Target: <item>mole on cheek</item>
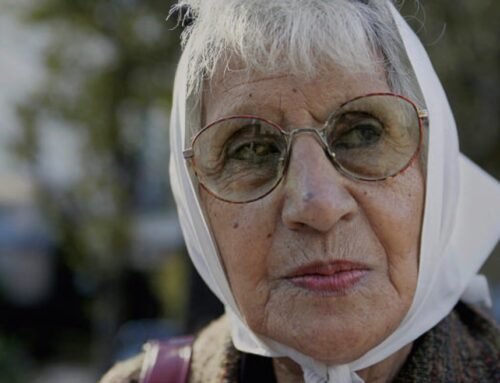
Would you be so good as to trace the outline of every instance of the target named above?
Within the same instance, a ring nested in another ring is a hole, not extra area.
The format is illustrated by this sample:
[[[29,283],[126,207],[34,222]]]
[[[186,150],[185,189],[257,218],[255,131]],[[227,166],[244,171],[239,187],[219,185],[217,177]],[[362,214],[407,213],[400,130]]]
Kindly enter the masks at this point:
[[[266,238],[268,238],[268,239],[272,237],[272,233],[268,233],[270,234],[267,234]]]
[[[238,222],[234,222],[232,227],[235,229],[237,229],[239,227],[239,223]]]

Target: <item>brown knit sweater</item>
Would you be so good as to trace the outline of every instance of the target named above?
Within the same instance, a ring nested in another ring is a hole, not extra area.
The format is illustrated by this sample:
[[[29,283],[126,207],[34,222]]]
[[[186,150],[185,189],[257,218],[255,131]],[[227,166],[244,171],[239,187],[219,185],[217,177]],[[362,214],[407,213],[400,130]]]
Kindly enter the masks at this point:
[[[494,321],[475,309],[459,303],[452,312],[435,327],[415,341],[410,355],[394,380],[396,383],[419,382],[464,382],[500,383],[500,329]],[[237,383],[241,354],[231,343],[227,318],[223,316],[204,329],[198,336],[194,344],[189,383]],[[144,355],[140,356],[117,365],[104,376],[100,383],[137,383]]]

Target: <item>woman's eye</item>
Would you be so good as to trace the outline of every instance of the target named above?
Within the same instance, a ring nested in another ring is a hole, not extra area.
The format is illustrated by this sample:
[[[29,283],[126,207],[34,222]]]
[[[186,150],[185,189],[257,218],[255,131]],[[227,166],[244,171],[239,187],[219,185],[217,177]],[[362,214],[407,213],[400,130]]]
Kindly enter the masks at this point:
[[[333,146],[336,148],[348,149],[355,148],[360,148],[372,146],[378,143],[381,139],[384,132],[382,124],[376,120],[371,119],[367,121],[361,121],[354,124],[345,129],[334,139]]]
[[[270,155],[276,154],[280,152],[274,143],[264,142],[251,141],[240,145],[230,151],[229,157],[233,159],[249,161],[258,161],[259,159],[263,159]]]

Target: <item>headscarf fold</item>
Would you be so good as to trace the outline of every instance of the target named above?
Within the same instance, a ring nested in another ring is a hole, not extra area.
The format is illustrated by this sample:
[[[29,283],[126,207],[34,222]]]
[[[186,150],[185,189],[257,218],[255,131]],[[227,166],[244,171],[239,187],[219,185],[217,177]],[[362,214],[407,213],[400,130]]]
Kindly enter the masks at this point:
[[[177,206],[181,226],[190,256],[196,268],[206,283],[224,305],[231,322],[232,337],[235,347],[241,351],[269,357],[288,356],[301,365],[306,383],[359,383],[363,381],[355,372],[382,361],[432,328],[449,313],[460,299],[470,303],[491,304],[486,279],[476,274],[498,241],[500,234],[500,184],[459,153],[456,126],[447,98],[425,50],[417,37],[389,0],[388,3],[425,100],[429,114],[429,137],[425,207],[421,238],[418,282],[411,308],[400,325],[388,338],[357,360],[344,365],[325,365],[287,346],[256,334],[246,325],[233,296],[213,238],[199,202],[197,188],[192,179],[182,152],[186,144],[188,126],[198,120],[199,109],[187,97],[187,53],[183,54],[178,66],[174,88],[174,97],[170,127],[170,142],[171,148],[170,171],[171,185]]]

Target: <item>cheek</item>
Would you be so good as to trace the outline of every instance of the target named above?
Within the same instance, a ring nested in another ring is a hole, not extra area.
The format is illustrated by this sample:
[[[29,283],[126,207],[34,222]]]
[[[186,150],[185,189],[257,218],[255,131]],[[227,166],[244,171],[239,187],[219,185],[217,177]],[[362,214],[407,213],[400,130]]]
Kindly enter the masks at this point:
[[[220,201],[214,198],[202,189],[200,195],[215,240],[235,298],[244,313],[246,307],[255,307],[263,304],[267,299],[267,292],[265,288],[268,275],[268,256],[276,227],[276,216],[277,212],[272,203],[267,204],[266,199],[247,204],[232,204]]]
[[[424,181],[418,163],[396,178],[371,186],[361,194],[359,201],[365,213],[370,226],[383,247],[387,258],[387,265],[389,276],[398,291],[405,290],[410,291],[415,289],[418,270],[418,260],[424,201]]]
[[[387,246],[386,250],[396,250],[406,244],[415,245],[415,238],[420,236],[424,199],[424,179],[417,163],[409,168],[402,174],[394,178],[390,178],[385,181],[351,186],[351,192],[357,200],[377,237]]]

